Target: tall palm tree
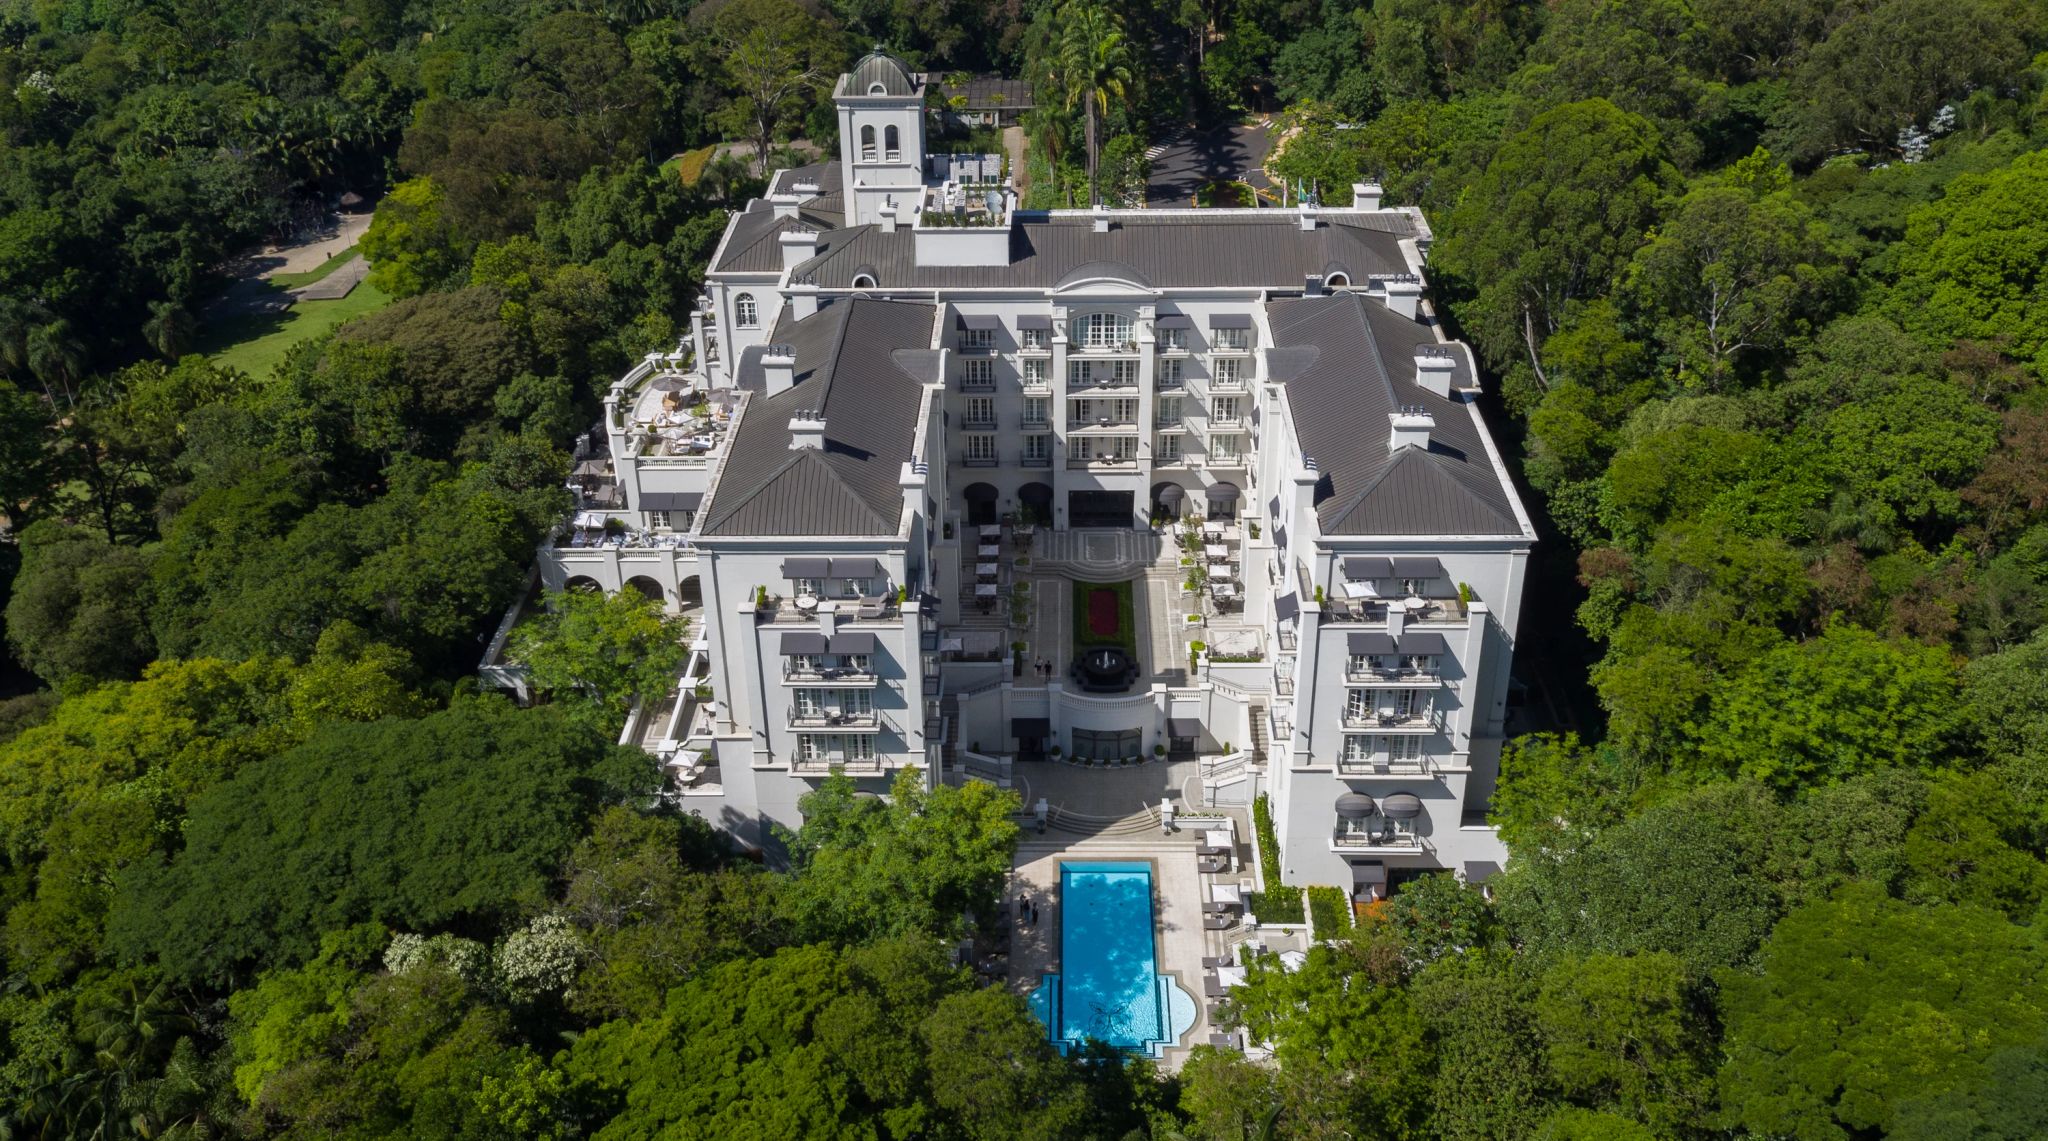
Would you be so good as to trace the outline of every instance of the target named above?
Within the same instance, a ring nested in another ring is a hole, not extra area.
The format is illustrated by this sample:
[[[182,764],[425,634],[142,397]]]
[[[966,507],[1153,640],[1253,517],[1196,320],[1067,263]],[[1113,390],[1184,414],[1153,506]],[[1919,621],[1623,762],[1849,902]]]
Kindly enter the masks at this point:
[[[1110,98],[1124,99],[1131,78],[1129,48],[1117,17],[1097,0],[1069,0],[1060,15],[1059,76],[1064,86],[1066,107],[1071,110],[1078,101],[1084,107],[1089,206],[1096,205],[1099,146],[1098,118],[1107,114]]]

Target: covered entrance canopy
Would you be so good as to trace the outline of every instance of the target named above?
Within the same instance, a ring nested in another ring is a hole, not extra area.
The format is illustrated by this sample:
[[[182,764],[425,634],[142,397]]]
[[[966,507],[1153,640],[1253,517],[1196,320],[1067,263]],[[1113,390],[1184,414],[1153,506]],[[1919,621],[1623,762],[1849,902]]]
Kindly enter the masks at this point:
[[[1207,488],[1208,516],[1212,518],[1235,518],[1240,492],[1235,484],[1227,482],[1220,482]]]

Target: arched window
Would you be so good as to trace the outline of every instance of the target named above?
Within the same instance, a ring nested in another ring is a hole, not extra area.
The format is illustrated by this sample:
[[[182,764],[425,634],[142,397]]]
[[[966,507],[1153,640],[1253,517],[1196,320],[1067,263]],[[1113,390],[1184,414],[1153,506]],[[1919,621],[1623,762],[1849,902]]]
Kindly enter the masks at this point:
[[[1327,287],[1331,289],[1347,289],[1349,286],[1348,277],[1342,272],[1330,274],[1326,280]]]
[[[867,94],[873,96],[887,94],[885,85],[879,82],[870,83]]]
[[[860,131],[861,161],[872,162],[877,159],[875,131],[873,125],[864,125]]]
[[[877,283],[875,278],[871,275],[866,273],[859,273],[854,276],[851,282],[851,288],[858,289],[867,289],[876,287]]]
[[[1133,339],[1133,323],[1130,317],[1118,314],[1097,313],[1085,315],[1080,318],[1080,340],[1083,346],[1089,348],[1120,348]]]
[[[890,125],[885,128],[884,137],[885,156],[887,161],[894,162],[900,161],[901,157],[899,131],[897,126]]]
[[[734,304],[736,324],[743,328],[751,328],[757,326],[759,317],[757,304],[751,293],[741,293],[736,295]]]

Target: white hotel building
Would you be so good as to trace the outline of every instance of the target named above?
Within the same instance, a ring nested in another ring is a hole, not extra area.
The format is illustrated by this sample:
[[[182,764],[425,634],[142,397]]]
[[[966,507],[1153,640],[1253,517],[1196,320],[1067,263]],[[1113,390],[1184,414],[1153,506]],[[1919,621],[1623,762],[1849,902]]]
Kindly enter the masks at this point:
[[[905,767],[933,782],[981,778],[1044,787],[1034,770],[1086,779],[1071,759],[1116,754],[1200,758],[1182,810],[1270,796],[1289,883],[1370,884],[1401,868],[1449,868],[1482,879],[1505,857],[1484,813],[1495,782],[1531,525],[1476,408],[1475,366],[1467,346],[1445,340],[1420,294],[1430,230],[1417,209],[1378,207],[1378,187],[1357,186],[1352,208],[1020,211],[994,157],[925,154],[923,78],[878,53],[838,80],[839,159],[775,174],[769,193],[729,220],[683,350],[644,361],[611,388],[603,434],[579,458],[583,510],[541,555],[543,586],[639,587],[692,619],[694,678],[710,688],[637,713],[627,735],[670,758],[686,803],[749,844],[772,845],[770,824],[796,825],[796,801],[834,767],[879,792]],[[1047,657],[1049,575],[1097,551],[1142,560],[1160,515],[1228,521],[1191,553],[1236,592],[1181,589],[1177,523],[1164,534],[1171,580],[1129,566],[1153,629],[1135,682],[1123,693],[1085,692],[1060,660],[1049,678],[1010,664],[1012,639]],[[1186,657],[1192,640],[1208,640],[1222,659]],[[985,560],[996,562],[994,588],[976,591]],[[1041,524],[1022,547],[1020,519]]]

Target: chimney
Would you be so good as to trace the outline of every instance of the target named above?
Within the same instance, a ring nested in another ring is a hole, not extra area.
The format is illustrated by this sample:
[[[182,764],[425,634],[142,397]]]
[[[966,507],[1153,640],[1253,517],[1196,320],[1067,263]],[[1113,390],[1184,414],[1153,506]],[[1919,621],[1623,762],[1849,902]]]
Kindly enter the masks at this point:
[[[769,345],[766,349],[761,361],[764,377],[765,395],[772,397],[793,387],[795,362],[793,346],[785,345]]]
[[[1425,410],[1419,407],[1404,407],[1390,415],[1391,429],[1389,448],[1391,452],[1397,452],[1406,447],[1416,447],[1427,450],[1434,425],[1433,417]]]
[[[814,282],[806,281],[791,286],[788,295],[793,319],[799,321],[803,320],[815,314],[819,308],[818,289]]]
[[[812,449],[823,450],[826,424],[823,411],[811,410],[797,410],[787,424],[791,435],[790,450]]]
[[[1442,345],[1423,345],[1417,347],[1415,357],[1416,379],[1419,386],[1439,397],[1449,399],[1455,360],[1452,350]]]
[[[810,230],[793,230],[782,233],[779,238],[782,254],[782,266],[784,270],[792,269],[816,256],[819,242],[819,234]]]
[[[878,213],[880,220],[881,231],[886,234],[895,232],[897,227],[897,208],[892,199],[887,201],[879,208]]]
[[[1370,211],[1379,209],[1383,194],[1383,186],[1377,182],[1361,182],[1352,184],[1353,200],[1354,209]]]
[[[1092,223],[1093,232],[1098,234],[1110,232],[1110,218],[1108,206],[1102,203],[1098,203],[1093,206]]]
[[[1412,320],[1418,316],[1422,285],[1420,278],[1412,274],[1388,275],[1382,282],[1386,304],[1391,311]]]
[[[794,194],[772,194],[767,197],[774,217],[778,219],[794,219],[799,216],[798,209],[801,202],[800,197]]]
[[[821,188],[815,180],[800,180],[792,183],[791,190],[798,198],[807,200],[819,196]]]
[[[1298,206],[1300,230],[1305,231],[1312,231],[1317,228],[1320,209],[1314,202],[1304,201]]]
[[[1325,291],[1324,287],[1325,279],[1323,275],[1317,274],[1308,274],[1305,278],[1304,296],[1311,297],[1322,296]]]

